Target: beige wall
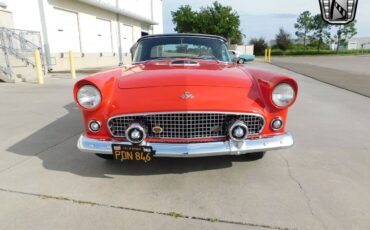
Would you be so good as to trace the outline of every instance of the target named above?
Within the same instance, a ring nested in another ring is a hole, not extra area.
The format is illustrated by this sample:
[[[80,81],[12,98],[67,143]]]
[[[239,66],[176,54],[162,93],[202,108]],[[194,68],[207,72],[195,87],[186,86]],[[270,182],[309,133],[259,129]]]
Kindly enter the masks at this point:
[[[240,52],[243,54],[253,55],[254,53],[254,46],[252,45],[234,45],[233,44],[232,49]]]
[[[121,30],[121,39],[122,47],[126,48],[123,54],[123,64],[127,64],[131,63],[131,55],[127,52],[133,43],[135,43],[141,36],[141,30],[147,30],[151,33],[163,33],[162,16],[162,0],[143,0],[133,1],[121,0],[123,8],[134,11],[137,14],[149,18],[151,17],[150,2],[153,1],[154,9],[153,16],[154,21],[158,21],[161,24],[153,27],[145,23],[138,20],[120,15],[117,21],[117,14],[106,10],[88,5],[75,0],[43,0],[43,7],[45,12],[46,24],[49,46],[51,51],[51,68],[55,71],[64,71],[69,70],[69,65],[68,50],[75,50],[76,54],[76,69],[97,68],[107,66],[117,66],[119,63],[119,40],[118,28],[123,25],[133,27],[129,32],[130,36],[123,35]],[[38,31],[42,32],[39,4],[37,0],[0,0],[8,5],[7,11],[0,10],[0,23],[4,23],[13,17],[12,25],[17,29]],[[78,38],[79,45],[70,44],[59,34],[63,33],[67,37],[67,23],[63,24],[66,28],[60,29],[60,19],[56,14],[57,9],[77,14],[77,24],[79,29]],[[111,49],[99,48],[96,41],[97,32],[96,25],[99,20],[109,21],[111,26]],[[105,0],[114,3],[117,0]],[[130,39],[123,40],[122,38],[130,37]],[[101,58],[100,52],[104,52]],[[7,16],[7,20],[3,19]]]
[[[62,50],[58,49],[58,44],[63,41],[58,41],[58,32],[56,32],[58,28],[55,27],[55,9],[61,9],[77,13],[81,48],[81,53],[94,53],[105,52],[96,49],[98,48],[94,44],[94,39],[97,33],[95,27],[97,19],[103,19],[109,21],[111,24],[111,35],[113,52],[118,53],[118,24],[128,25],[133,27],[132,42],[135,43],[141,36],[142,29],[149,28],[149,32],[154,32],[150,30],[151,26],[134,19],[120,15],[117,22],[117,15],[114,13],[79,2],[71,0],[48,0],[48,4],[44,4],[46,21],[49,37],[49,42],[52,53],[61,52],[66,52],[69,50]],[[139,0],[143,2],[148,2],[148,0]],[[126,4],[125,7],[129,7],[130,4]],[[159,29],[157,33],[163,33]],[[124,36],[121,30],[121,37]],[[148,8],[151,4],[146,4]],[[141,14],[144,12],[135,12]],[[134,4],[135,8],[139,7]]]
[[[77,70],[90,69],[104,67],[111,67],[118,66],[119,62],[119,58],[117,54],[107,53],[102,53],[102,55],[98,54],[89,54],[75,53],[75,66]],[[52,54],[52,71],[70,71],[70,64],[69,53],[58,53],[56,54]],[[131,64],[131,55],[127,54],[127,55],[123,54],[123,64]]]
[[[0,8],[0,27],[4,27],[13,28],[13,20],[12,13],[6,10]]]

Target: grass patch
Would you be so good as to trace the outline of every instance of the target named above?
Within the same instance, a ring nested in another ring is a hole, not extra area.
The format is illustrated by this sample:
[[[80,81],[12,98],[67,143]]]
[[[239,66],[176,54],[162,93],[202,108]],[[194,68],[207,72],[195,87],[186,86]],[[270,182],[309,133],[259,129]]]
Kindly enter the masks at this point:
[[[370,54],[370,49],[360,50],[341,50],[337,52],[338,51],[332,50],[322,50],[319,52],[316,50],[305,50],[307,51],[301,50],[288,50],[284,51],[279,49],[272,49],[271,54],[273,56],[309,56],[328,55],[365,55]]]
[[[216,218],[210,218],[207,220],[213,223],[218,222],[218,219]]]
[[[184,216],[180,213],[174,212],[171,212],[167,213],[167,215],[175,218],[180,218],[178,217],[184,218]]]
[[[322,50],[319,52],[316,50],[309,50],[303,51],[305,50],[289,50],[285,51],[279,50],[272,50],[272,55],[275,56],[295,56],[300,55],[298,56],[305,55],[309,55],[313,56],[318,55],[357,55],[370,54],[370,50],[344,50],[336,52],[335,50]]]

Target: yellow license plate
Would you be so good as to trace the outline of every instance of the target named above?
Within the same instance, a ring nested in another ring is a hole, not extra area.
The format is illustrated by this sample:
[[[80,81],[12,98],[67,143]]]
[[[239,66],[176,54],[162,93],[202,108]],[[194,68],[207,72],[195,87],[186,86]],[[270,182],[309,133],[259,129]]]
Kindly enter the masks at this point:
[[[112,144],[112,149],[114,157],[114,159],[122,161],[141,161],[146,163],[151,161],[153,158],[154,153],[155,153],[152,147],[142,146],[123,145],[121,144]]]

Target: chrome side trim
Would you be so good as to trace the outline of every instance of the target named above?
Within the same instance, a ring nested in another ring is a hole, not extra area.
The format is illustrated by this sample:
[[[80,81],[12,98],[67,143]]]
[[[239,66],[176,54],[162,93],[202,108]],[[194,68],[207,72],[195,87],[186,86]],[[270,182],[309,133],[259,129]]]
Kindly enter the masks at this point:
[[[223,155],[238,155],[256,152],[261,152],[291,147],[294,143],[293,136],[289,133],[266,138],[247,140],[238,143],[231,141],[219,142],[197,143],[186,144],[154,143],[143,142],[140,146],[151,146],[156,152],[155,157],[182,157],[186,158],[195,157],[216,156]],[[112,154],[112,144],[124,144],[131,145],[131,143],[127,142],[105,141],[88,138],[82,134],[78,141],[77,146],[80,151],[89,153]]]

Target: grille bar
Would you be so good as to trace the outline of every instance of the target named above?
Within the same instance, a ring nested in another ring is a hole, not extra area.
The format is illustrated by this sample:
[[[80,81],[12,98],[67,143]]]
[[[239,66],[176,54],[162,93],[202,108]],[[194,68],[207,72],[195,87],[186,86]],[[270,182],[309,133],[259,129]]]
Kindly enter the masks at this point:
[[[244,121],[248,127],[249,131],[249,134],[259,134],[262,130],[265,123],[264,119],[261,115],[255,114],[222,113],[218,112],[174,112],[172,113],[158,113],[140,114],[116,116],[109,119],[108,123],[108,127],[111,133],[115,137],[125,137],[125,131],[130,124],[134,122],[139,122],[147,127],[148,135],[146,135],[150,138],[177,139],[193,139],[226,137],[226,130],[228,125],[234,120],[238,119]],[[158,126],[162,128],[162,133],[153,133],[152,127]]]

